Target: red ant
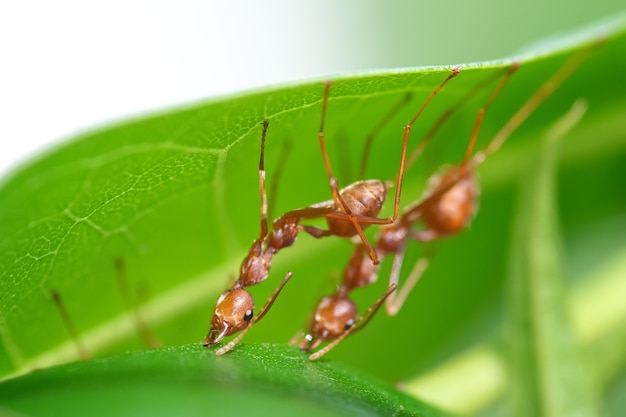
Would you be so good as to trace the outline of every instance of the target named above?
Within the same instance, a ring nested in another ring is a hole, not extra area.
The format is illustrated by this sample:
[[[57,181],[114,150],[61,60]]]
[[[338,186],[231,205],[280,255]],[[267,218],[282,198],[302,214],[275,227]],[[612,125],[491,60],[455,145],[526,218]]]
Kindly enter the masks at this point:
[[[398,283],[392,281],[387,291],[357,320],[357,306],[349,297],[350,292],[354,289],[368,285],[376,281],[377,277],[378,266],[373,264],[365,255],[366,250],[363,245],[359,243],[356,247],[344,272],[343,281],[334,294],[324,297],[318,304],[309,323],[309,332],[299,343],[300,349],[304,351],[314,350],[326,341],[332,341],[329,345],[311,355],[310,359],[314,360],[322,356],[333,348],[343,339],[369,323],[384,301],[395,295]],[[406,212],[396,223],[382,227],[377,244],[376,253],[382,260],[390,251],[385,249],[385,240],[404,239],[399,243],[405,243],[410,229],[403,226],[406,218]],[[426,144],[446,118],[450,116],[454,107],[442,115],[411,155],[411,161],[415,160]],[[367,137],[361,164],[361,176],[365,169],[368,153],[374,134]],[[301,333],[293,338],[290,344],[298,344],[298,340],[302,337]],[[497,91],[502,87],[502,82]]]
[[[203,345],[207,347],[217,344],[225,337],[241,331],[239,335],[225,346],[217,350],[216,355],[225,354],[237,344],[249,329],[265,315],[291,276],[291,271],[287,274],[263,307],[258,315],[254,318],[254,300],[245,288],[260,283],[268,277],[272,259],[281,249],[291,246],[295,242],[298,232],[302,230],[317,238],[328,236],[336,236],[350,238],[359,235],[373,262],[379,263],[375,252],[362,231],[371,224],[391,224],[397,219],[410,129],[419,116],[434,97],[450,79],[454,78],[460,71],[457,66],[431,94],[404,130],[399,171],[396,182],[396,191],[393,216],[388,218],[378,218],[389,187],[388,183],[378,180],[358,181],[340,190],[332,171],[324,139],[324,126],[331,82],[326,82],[322,103],[322,114],[318,138],[333,198],[331,200],[288,212],[273,222],[272,231],[268,235],[267,214],[267,201],[265,187],[264,149],[268,123],[267,119],[263,123],[259,169],[261,204],[261,228],[259,236],[254,242],[246,257],[241,264],[239,277],[232,286],[219,297],[212,317],[210,331],[203,341]],[[328,230],[300,224],[301,219],[325,217],[328,225]]]
[[[504,86],[520,66],[515,62],[478,112],[467,148],[462,162],[431,178],[427,190],[421,200],[405,209],[397,222],[381,228],[376,244],[376,254],[381,259],[392,253],[394,257],[388,290],[357,320],[357,307],[349,297],[349,293],[354,289],[371,284],[377,280],[378,265],[373,264],[364,255],[369,249],[360,244],[356,247],[344,272],[342,283],[334,294],[323,298],[317,306],[309,324],[309,333],[298,343],[302,351],[316,349],[322,342],[331,341],[326,347],[310,355],[311,361],[321,357],[352,333],[363,328],[371,319],[385,300],[388,315],[396,315],[412,289],[428,266],[428,258],[418,260],[403,287],[397,292],[399,275],[403,262],[407,241],[411,239],[421,242],[427,242],[454,235],[466,228],[476,214],[479,194],[479,187],[474,171],[488,156],[499,149],[502,144],[537,108],[559,85],[563,83],[586,57],[587,53],[574,56],[543,84],[511,118],[484,149],[471,156],[478,132],[486,111]],[[412,155],[410,162],[420,153],[429,139],[450,114],[454,108],[443,114]],[[425,226],[425,230],[417,231],[412,227],[420,218]],[[301,334],[292,339],[291,344],[296,344]]]
[[[287,220],[295,218],[299,220],[313,218],[325,217],[328,225],[328,230],[306,225],[300,225],[300,229],[317,238],[328,236],[336,236],[348,238],[359,236],[373,263],[378,265],[379,261],[376,252],[365,236],[363,230],[370,225],[375,224],[382,225],[394,223],[398,217],[402,184],[405,168],[406,152],[411,128],[417,119],[432,100],[447,83],[451,79],[457,76],[460,71],[460,67],[455,67],[442,83],[432,92],[420,109],[405,127],[403,138],[399,172],[396,178],[396,189],[393,216],[386,218],[378,218],[387,194],[390,184],[379,180],[360,180],[340,190],[336,179],[333,174],[324,140],[324,123],[329,92],[331,83],[327,81],[325,90],[322,111],[322,119],[318,139],[321,149],[333,199],[306,207],[285,213],[281,218]]]
[[[203,341],[203,346],[208,347],[217,344],[225,337],[240,331],[243,331],[238,337],[216,352],[219,356],[231,350],[252,325],[263,317],[267,312],[284,286],[293,274],[288,272],[281,283],[263,307],[259,315],[253,318],[254,314],[254,302],[252,296],[244,287],[257,284],[265,280],[269,274],[272,258],[279,250],[292,245],[295,241],[298,231],[298,219],[285,220],[281,218],[274,222],[272,233],[268,235],[267,203],[265,184],[264,152],[266,135],[269,122],[264,119],[261,141],[261,148],[259,166],[259,172],[261,203],[261,217],[259,237],[255,240],[246,257],[241,264],[239,279],[233,283],[232,288],[222,293],[217,301],[211,321],[210,331]]]

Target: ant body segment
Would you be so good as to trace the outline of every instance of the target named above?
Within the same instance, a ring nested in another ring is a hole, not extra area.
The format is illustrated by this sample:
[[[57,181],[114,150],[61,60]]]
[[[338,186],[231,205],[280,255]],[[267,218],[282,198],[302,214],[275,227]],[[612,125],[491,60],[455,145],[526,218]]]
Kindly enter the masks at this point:
[[[456,235],[467,227],[475,216],[477,211],[480,188],[475,172],[488,156],[498,150],[506,140],[574,71],[587,57],[590,51],[585,49],[568,60],[534,92],[495,135],[485,148],[471,156],[483,118],[487,110],[510,78],[519,69],[519,63],[515,62],[508,70],[501,81],[478,112],[467,148],[462,162],[449,168],[441,174],[436,174],[430,179],[424,196],[416,203],[408,207],[397,222],[381,229],[377,242],[377,247],[382,257],[394,253],[394,259],[390,276],[390,285],[398,285],[399,277],[405,254],[406,244],[409,239],[424,243]],[[397,313],[427,267],[429,262],[428,257],[423,257],[416,262],[403,287],[389,297],[386,302],[387,314],[393,316]],[[351,264],[363,264],[356,252],[364,250],[357,248],[351,259]],[[424,226],[423,230],[414,230],[413,225],[421,219]],[[373,269],[368,281],[375,281],[377,271]],[[347,269],[359,270],[349,265]],[[351,279],[365,279],[356,276]]]
[[[392,224],[398,217],[402,184],[406,162],[406,154],[411,127],[422,113],[431,101],[446,84],[450,80],[458,75],[461,67],[455,67],[442,83],[433,91],[416,114],[405,127],[403,137],[399,171],[396,177],[396,189],[393,216],[386,218],[378,218],[389,189],[389,183],[379,180],[361,180],[351,184],[340,190],[329,160],[324,139],[324,126],[327,104],[331,83],[327,82],[325,87],[322,111],[322,119],[318,139],[321,148],[332,196],[332,200],[327,201],[285,213],[281,218],[287,220],[296,218],[300,220],[304,219],[325,217],[328,225],[328,231],[314,226],[303,225],[299,227],[314,237],[336,236],[350,238],[358,235],[370,258],[374,264],[378,264],[379,260],[376,252],[365,236],[363,230],[370,225],[375,224],[379,225]]]
[[[298,232],[298,218],[288,220],[278,219],[273,223],[272,231],[268,236],[267,201],[265,186],[265,178],[264,157],[265,141],[269,122],[264,119],[262,133],[259,166],[259,174],[261,201],[261,217],[259,237],[255,240],[246,257],[241,264],[239,277],[230,288],[221,294],[217,301],[211,321],[210,331],[203,341],[204,347],[209,347],[218,343],[225,337],[241,331],[239,336],[217,351],[218,355],[224,354],[233,348],[253,324],[259,321],[267,312],[284,286],[291,277],[292,273],[287,273],[282,282],[269,299],[258,316],[254,317],[254,301],[252,296],[245,288],[259,283],[267,279],[273,256],[282,249],[291,245],[295,242]]]
[[[347,238],[359,236],[373,263],[379,263],[375,251],[363,233],[363,229],[372,224],[391,224],[397,219],[409,136],[411,127],[437,93],[444,87],[446,83],[461,71],[456,66],[442,83],[434,90],[404,130],[399,172],[397,176],[394,215],[388,218],[377,218],[387,195],[389,184],[379,180],[358,181],[340,190],[333,174],[324,139],[324,126],[331,82],[326,82],[322,103],[322,113],[318,139],[328,177],[333,199],[303,208],[290,211],[273,221],[271,234],[268,230],[267,201],[265,185],[264,150],[268,121],[263,122],[259,168],[259,173],[261,200],[261,224],[259,237],[255,241],[241,265],[239,277],[232,286],[219,297],[212,317],[210,331],[203,341],[204,347],[210,347],[220,342],[224,337],[241,332],[237,337],[217,351],[217,355],[225,354],[237,344],[249,329],[265,315],[286,283],[291,278],[291,273],[287,274],[268,300],[258,316],[254,317],[254,300],[245,288],[260,283],[268,277],[272,259],[282,249],[294,244],[300,229],[317,238],[328,236],[337,236]],[[301,220],[322,217],[327,218],[328,230],[312,226],[300,224]]]
[[[366,255],[370,249],[361,244],[356,246],[344,271],[342,283],[334,294],[322,298],[310,319],[308,332],[303,338],[301,332],[293,338],[290,344],[297,344],[303,352],[315,349],[324,342],[331,341],[326,347],[310,355],[311,361],[321,357],[352,333],[363,328],[377,311],[384,300],[388,315],[395,316],[430,262],[426,256],[417,261],[403,286],[399,289],[399,278],[408,240],[415,240],[423,243],[455,235],[467,227],[476,214],[480,191],[475,171],[488,155],[498,150],[503,143],[538,107],[559,86],[564,82],[585,58],[587,53],[574,56],[564,64],[526,101],[493,138],[487,146],[472,156],[473,148],[486,111],[504,86],[519,67],[517,61],[512,65],[478,112],[463,161],[431,177],[423,198],[406,208],[396,222],[382,227],[376,242],[376,256],[381,259],[390,254],[394,255],[388,290],[357,320],[356,305],[349,298],[349,293],[354,289],[372,284],[377,280],[378,265],[372,263]],[[423,149],[427,142],[443,122],[460,103],[442,115],[415,150],[409,161],[409,165]],[[414,230],[414,226],[420,220],[425,227],[421,230]]]

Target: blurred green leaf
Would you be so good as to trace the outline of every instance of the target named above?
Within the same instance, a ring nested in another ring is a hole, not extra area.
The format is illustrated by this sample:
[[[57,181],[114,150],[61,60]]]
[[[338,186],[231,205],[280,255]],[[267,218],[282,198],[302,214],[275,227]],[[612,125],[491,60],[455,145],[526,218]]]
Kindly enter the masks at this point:
[[[626,273],[626,242],[622,242],[615,253],[581,282],[571,287],[571,295],[568,299],[568,314],[572,319],[578,344],[584,351],[589,377],[593,379],[595,390],[599,392],[614,386],[626,365],[626,333],[622,331],[626,324],[626,304],[621,303],[622,296],[626,291],[626,282],[622,278]],[[458,353],[441,364],[402,383],[402,390],[412,395],[460,414],[466,415],[487,409],[495,403],[504,403],[503,396],[507,383],[512,383],[507,371],[510,356],[502,339],[503,334],[479,345]],[[466,381],[463,386],[459,386],[458,380]],[[488,412],[479,415],[495,415]]]
[[[597,403],[591,390],[591,386],[567,311],[567,296],[564,279],[561,242],[557,215],[555,178],[560,141],[572,124],[576,124],[585,111],[586,105],[581,100],[547,133],[536,158],[523,175],[510,260],[507,300],[509,319],[507,325],[511,372],[511,410],[513,415],[558,416],[597,415]]]

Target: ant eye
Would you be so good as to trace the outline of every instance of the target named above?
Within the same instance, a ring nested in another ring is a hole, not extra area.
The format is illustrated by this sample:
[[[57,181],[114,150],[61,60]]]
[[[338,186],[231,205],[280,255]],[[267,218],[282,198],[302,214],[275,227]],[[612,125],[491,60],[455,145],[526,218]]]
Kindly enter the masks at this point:
[[[249,322],[253,317],[253,310],[247,310],[244,316],[244,321]]]
[[[347,322],[346,322],[345,326],[345,330],[347,330],[351,328],[354,324],[354,319],[353,321],[352,319]]]

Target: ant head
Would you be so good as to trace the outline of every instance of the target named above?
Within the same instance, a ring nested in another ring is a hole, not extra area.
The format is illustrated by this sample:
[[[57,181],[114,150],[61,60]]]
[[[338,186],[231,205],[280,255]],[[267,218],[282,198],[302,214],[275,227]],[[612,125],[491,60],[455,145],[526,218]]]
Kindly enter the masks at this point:
[[[324,297],[317,306],[315,313],[309,324],[309,332],[300,345],[301,350],[306,351],[314,349],[322,343],[326,341],[333,340],[340,336],[347,330],[354,325],[357,317],[357,308],[354,302],[353,302],[344,295],[338,293],[330,296]]]
[[[233,288],[222,293],[217,302],[211,322],[211,327],[209,332],[203,343],[204,346],[212,346],[218,343],[225,337],[233,334],[246,328],[253,317],[254,311],[254,302],[252,296],[245,290],[241,288]]]

